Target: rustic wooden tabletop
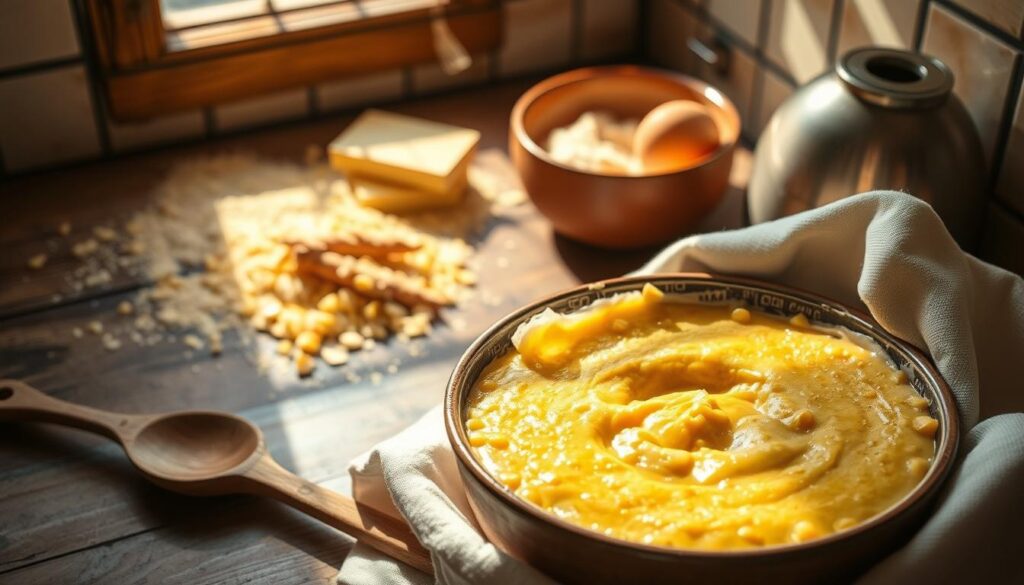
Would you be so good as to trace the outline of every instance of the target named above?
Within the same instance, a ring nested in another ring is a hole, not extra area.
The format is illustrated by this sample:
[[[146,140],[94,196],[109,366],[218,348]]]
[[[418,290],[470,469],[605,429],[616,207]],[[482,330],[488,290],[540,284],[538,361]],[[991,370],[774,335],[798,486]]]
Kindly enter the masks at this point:
[[[639,266],[654,250],[619,252],[594,249],[559,237],[528,203],[490,225],[476,245],[481,288],[489,293],[444,313],[445,322],[425,342],[425,351],[415,357],[397,343],[382,344],[339,370],[320,369],[313,381],[271,380],[253,365],[249,350],[227,336],[223,355],[186,357],[178,343],[106,351],[96,336],[73,337],[73,328],[115,317],[114,307],[148,284],[140,277],[121,273],[107,286],[74,293],[64,275],[78,263],[68,252],[54,251],[43,270],[29,271],[26,259],[51,248],[57,224],[70,217],[78,230],[107,220],[123,220],[146,205],[148,192],[178,160],[226,151],[247,151],[269,158],[302,160],[308,144],[324,145],[353,119],[346,115],[11,180],[0,186],[0,378],[18,378],[62,399],[122,412],[155,412],[187,408],[220,409],[240,414],[260,424],[273,457],[300,476],[343,492],[349,491],[346,464],[351,458],[406,426],[440,401],[451,369],[464,348],[492,322],[515,308],[545,294],[583,282],[620,275]],[[191,498],[163,491],[142,479],[113,442],[81,432],[45,425],[0,423],[0,583],[181,583],[192,584],[331,582],[352,543],[345,535],[274,502],[248,497]],[[508,112],[529,82],[518,81],[394,105],[388,109],[479,129],[483,135],[481,149],[506,148]],[[701,229],[713,231],[742,223],[742,190],[734,186]],[[733,181],[741,185],[749,164],[749,152],[739,151]],[[385,365],[399,357],[399,371],[386,374]],[[362,381],[349,382],[342,373],[359,372]],[[376,385],[369,372],[385,373]]]

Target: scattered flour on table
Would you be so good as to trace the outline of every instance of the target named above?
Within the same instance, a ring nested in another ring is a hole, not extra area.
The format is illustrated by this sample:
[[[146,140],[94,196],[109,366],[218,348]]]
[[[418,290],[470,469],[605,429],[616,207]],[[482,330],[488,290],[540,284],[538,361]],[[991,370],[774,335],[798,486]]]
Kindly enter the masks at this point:
[[[128,220],[123,234],[108,225],[97,229],[93,237],[75,244],[73,251],[83,262],[69,278],[77,290],[110,282],[111,274],[129,268],[143,271],[155,284],[140,291],[131,304],[118,306],[118,313],[133,323],[126,336],[140,346],[180,340],[189,351],[206,351],[215,355],[222,351],[225,331],[235,331],[244,344],[253,342],[255,331],[265,331],[277,339],[277,352],[290,358],[299,376],[311,374],[319,356],[331,366],[346,364],[349,352],[371,347],[377,341],[394,335],[404,342],[429,334],[437,308],[412,302],[393,291],[397,282],[443,304],[455,304],[466,298],[477,277],[466,265],[474,250],[465,240],[484,228],[493,213],[518,205],[526,198],[502,154],[482,152],[470,169],[470,189],[460,206],[400,217],[358,205],[343,179],[324,164],[301,165],[263,160],[247,155],[227,155],[194,160],[175,167],[153,193],[152,206]],[[351,278],[324,279],[301,269],[296,259],[295,241],[368,243],[368,255],[350,258],[327,250],[322,255],[352,268]],[[103,331],[103,345],[112,351],[121,346],[121,340]],[[387,248],[394,241],[406,243],[410,249]],[[268,367],[264,356],[258,365]]]

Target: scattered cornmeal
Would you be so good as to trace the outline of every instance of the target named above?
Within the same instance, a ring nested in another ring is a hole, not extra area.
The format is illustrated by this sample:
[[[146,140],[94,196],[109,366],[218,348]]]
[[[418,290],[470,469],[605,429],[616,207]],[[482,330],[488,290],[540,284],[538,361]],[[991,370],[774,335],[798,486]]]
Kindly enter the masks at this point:
[[[99,245],[97,241],[93,239],[88,239],[72,245],[72,254],[79,258],[83,258],[97,251],[99,247]]]
[[[276,353],[283,356],[286,356],[291,354],[293,347],[293,342],[289,339],[281,339],[276,346]]]
[[[328,365],[335,366],[343,365],[349,361],[349,351],[343,347],[336,346],[335,345],[322,347],[320,353],[321,357]]]
[[[104,347],[109,351],[115,351],[119,349],[122,345],[120,341],[115,337],[108,333],[107,333],[102,336],[101,341]]]
[[[314,369],[316,364],[315,359],[311,356],[301,351],[297,351],[294,360],[297,373],[302,377],[305,377],[310,375]]]
[[[140,267],[157,285],[140,292],[130,304],[118,304],[117,313],[137,315],[132,324],[148,319],[150,327],[136,327],[131,339],[140,345],[153,345],[175,329],[193,332],[181,337],[191,350],[207,347],[213,356],[224,351],[220,333],[238,327],[242,346],[248,343],[246,324],[280,339],[279,353],[297,362],[301,376],[313,371],[306,365],[318,355],[337,366],[349,360],[348,351],[367,349],[395,334],[407,338],[427,335],[440,310],[464,300],[478,278],[466,265],[474,249],[463,239],[485,226],[494,200],[481,188],[462,204],[437,213],[402,217],[361,206],[344,179],[321,165],[308,168],[245,157],[227,156],[201,160],[175,168],[154,193],[153,205],[124,224],[93,225],[78,231],[86,235],[66,244],[80,261],[74,270],[74,284],[80,287],[110,284],[122,269]],[[57,233],[68,238],[72,232],[70,221],[57,224]],[[87,329],[101,335],[102,324]],[[46,259],[30,259],[31,264],[44,263]],[[325,344],[334,348],[323,354]]]
[[[359,333],[355,331],[346,331],[340,335],[338,341],[347,349],[351,351],[362,349],[366,339]]]
[[[194,350],[199,350],[203,349],[204,345],[203,341],[197,336],[192,334],[186,334],[183,339],[184,344]]]
[[[28,267],[34,270],[38,270],[44,267],[48,259],[47,254],[38,254],[29,258],[27,262]]]
[[[117,239],[117,232],[112,228],[105,226],[94,226],[93,231],[94,235],[100,240],[106,242],[110,242]]]
[[[322,341],[320,334],[314,331],[304,331],[295,338],[295,346],[301,350],[306,354],[315,355],[319,353]]]
[[[212,356],[219,356],[223,351],[223,342],[222,337],[218,335],[213,335],[209,340],[209,346],[210,352]]]

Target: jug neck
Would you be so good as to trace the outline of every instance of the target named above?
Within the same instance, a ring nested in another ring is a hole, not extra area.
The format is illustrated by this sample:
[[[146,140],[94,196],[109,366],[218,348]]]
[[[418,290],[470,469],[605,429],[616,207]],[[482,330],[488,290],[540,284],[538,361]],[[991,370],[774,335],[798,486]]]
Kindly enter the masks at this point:
[[[835,70],[839,78],[849,90],[861,100],[877,106],[896,109],[911,109],[935,107],[945,102],[953,89],[954,77],[950,69],[938,59],[913,52],[887,48],[868,47],[849,51],[838,60]]]

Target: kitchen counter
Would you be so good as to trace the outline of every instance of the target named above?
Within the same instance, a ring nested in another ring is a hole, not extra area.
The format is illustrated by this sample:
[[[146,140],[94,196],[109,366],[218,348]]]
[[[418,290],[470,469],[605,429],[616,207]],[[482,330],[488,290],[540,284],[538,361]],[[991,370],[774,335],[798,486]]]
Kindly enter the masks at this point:
[[[116,305],[149,284],[141,277],[121,272],[107,285],[74,293],[65,274],[79,264],[57,241],[56,226],[70,219],[82,239],[89,226],[110,220],[121,223],[148,203],[148,193],[178,161],[225,151],[251,152],[267,158],[303,161],[308,144],[323,146],[355,117],[344,115],[14,179],[0,186],[0,217],[5,217],[0,252],[0,378],[17,378],[60,398],[100,408],[126,412],[153,412],[191,408],[227,410],[249,418],[261,426],[272,455],[302,477],[348,493],[347,460],[408,425],[441,400],[450,370],[465,347],[494,320],[535,298],[582,282],[619,275],[640,266],[655,250],[616,252],[595,249],[558,237],[528,202],[491,224],[476,245],[481,294],[442,315],[444,321],[424,343],[425,352],[414,357],[393,341],[361,354],[340,369],[320,366],[312,381],[271,379],[253,365],[251,349],[228,335],[222,356],[189,355],[179,342],[140,347],[130,343],[115,351],[106,350],[96,335],[72,336],[72,330],[96,319],[113,319]],[[112,442],[82,432],[44,425],[1,423],[0,432],[0,583],[292,583],[331,582],[352,543],[347,536],[274,502],[250,497],[189,498],[147,484]],[[530,82],[516,81],[394,105],[388,109],[481,130],[481,150],[506,148],[508,111]],[[743,221],[743,187],[751,160],[748,150],[737,151],[731,187],[721,205],[703,222],[702,231],[736,227]],[[51,257],[43,270],[29,270],[25,262],[42,251]],[[396,373],[383,373],[396,356],[402,361]],[[347,381],[347,372],[359,373],[361,381]]]

